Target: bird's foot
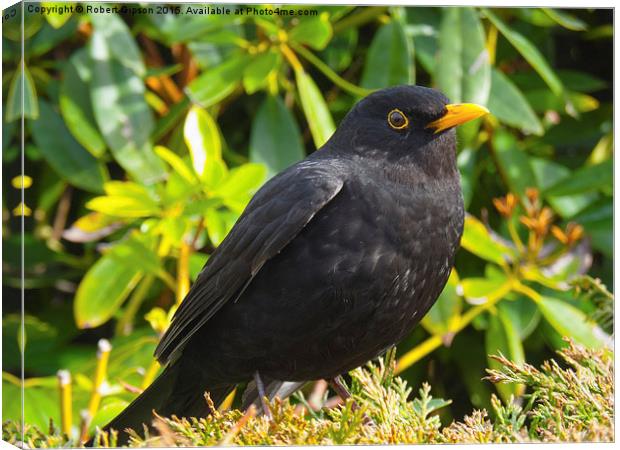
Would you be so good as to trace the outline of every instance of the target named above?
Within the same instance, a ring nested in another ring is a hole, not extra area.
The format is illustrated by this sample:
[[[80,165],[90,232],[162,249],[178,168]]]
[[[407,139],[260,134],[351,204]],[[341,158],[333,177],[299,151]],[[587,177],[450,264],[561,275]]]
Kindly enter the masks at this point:
[[[329,380],[330,385],[341,399],[346,402],[349,398],[353,398],[342,378],[343,377],[339,375]],[[365,412],[363,415],[363,421],[364,425],[371,426],[375,425],[372,419]],[[354,411],[360,409],[359,405],[358,405],[354,399],[352,399],[352,408]]]
[[[272,415],[268,404],[267,399],[265,392],[265,388],[259,373],[257,370],[254,375],[254,380],[256,384],[257,389],[263,412],[267,418],[271,421],[272,419]]]

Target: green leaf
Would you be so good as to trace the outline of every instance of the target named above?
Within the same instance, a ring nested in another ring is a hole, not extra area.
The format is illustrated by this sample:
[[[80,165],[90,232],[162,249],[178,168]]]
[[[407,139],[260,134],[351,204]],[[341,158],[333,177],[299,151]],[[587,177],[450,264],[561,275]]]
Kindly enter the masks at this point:
[[[405,84],[410,84],[413,80],[412,65],[409,58],[412,45],[407,38],[402,26],[398,20],[393,20],[381,26],[375,35],[369,47],[361,81],[361,85],[366,88],[383,88]]]
[[[320,148],[331,136],[335,130],[335,126],[327,105],[320,91],[311,77],[302,70],[296,71],[296,80],[302,106],[306,119],[311,131],[316,148]]]
[[[177,174],[181,176],[184,180],[191,184],[195,184],[198,180],[194,172],[183,160],[183,159],[169,149],[163,146],[156,146],[154,150],[156,154],[171,166]]]
[[[481,258],[488,261],[494,262],[501,265],[505,263],[506,257],[510,257],[514,253],[510,248],[494,239],[489,233],[486,227],[474,217],[468,214],[465,218],[464,230],[461,242],[461,246],[468,251]]]
[[[506,277],[502,274],[501,276],[490,278],[475,277],[462,279],[460,283],[464,297],[472,304],[483,304],[487,302],[491,296],[492,296],[503,288],[507,281]]]
[[[528,187],[537,187],[536,180],[533,170],[530,165],[527,153],[517,147],[517,142],[515,137],[506,131],[498,129],[493,137],[493,144],[495,148],[496,159],[501,173],[511,192],[523,197]]]
[[[89,68],[90,62],[87,51],[83,49],[76,52],[67,63],[63,72],[63,77],[60,88],[59,105],[62,116],[70,132],[80,144],[96,157],[103,155],[106,149],[105,143],[97,127],[90,96],[90,92],[88,84],[92,75]]]
[[[446,285],[436,302],[422,320],[421,323],[427,331],[433,334],[443,334],[449,331],[450,327],[459,320],[462,309],[462,299],[459,293],[459,278],[455,269],[453,269]]]
[[[208,69],[190,83],[186,89],[188,96],[195,102],[206,108],[217,103],[232,93],[237,86],[243,75],[245,67],[248,63],[248,57],[244,54],[239,53],[231,56],[225,62],[213,68]]]
[[[218,246],[224,239],[234,224],[238,217],[238,214],[231,211],[219,210],[212,208],[206,211],[205,218],[208,236],[213,246]]]
[[[268,82],[268,78],[271,72],[277,70],[281,62],[281,54],[273,51],[267,51],[253,58],[246,68],[243,75],[243,84],[245,89],[248,94],[251,94],[266,86]]]
[[[249,155],[251,161],[264,164],[267,168],[269,177],[271,177],[304,157],[304,150],[301,135],[297,124],[292,114],[279,97],[268,95],[258,110],[252,124]]]
[[[500,302],[497,306],[498,310],[501,311],[502,317],[510,319],[519,339],[523,341],[535,330],[540,320],[541,315],[535,303],[520,295],[514,300]]]
[[[209,256],[203,253],[194,252],[190,255],[189,262],[189,269],[190,279],[194,282],[197,278],[202,269],[208,260]]]
[[[109,320],[116,312],[131,291],[142,277],[141,268],[136,264],[120,264],[113,254],[107,253],[98,260],[88,271],[78,286],[74,303],[74,315],[78,329],[91,328],[99,326]]]
[[[23,390],[23,403],[24,407],[23,414],[24,419],[27,424],[36,426],[43,430],[49,428],[49,422],[51,417],[55,423],[59,423],[60,417],[58,403],[58,391],[56,387],[36,386],[32,387],[28,387]],[[21,386],[12,383],[6,380],[3,373],[2,388],[2,402],[3,420],[12,419],[21,423],[22,418],[21,401],[22,397]],[[55,377],[50,377],[52,379],[56,382]]]
[[[136,183],[128,182],[111,181],[104,184],[104,188],[106,192],[106,196],[95,197],[86,203],[87,208],[112,216],[132,218],[135,217],[146,217],[154,215],[158,215],[160,211],[156,201],[151,197],[144,187]]]
[[[573,176],[570,169],[553,161],[541,158],[530,158],[530,165],[536,177],[537,185],[543,192],[544,197],[558,214],[564,218],[570,218],[587,206],[596,198],[596,193],[577,194],[564,196],[556,196],[545,194],[545,190],[561,180]]]
[[[568,98],[575,110],[581,113],[592,111],[598,109],[599,103],[597,99],[591,96],[585,94],[574,92],[567,92],[566,97],[554,94],[546,88],[527,91],[526,96],[533,109],[538,112],[543,113],[549,110],[557,111],[561,113],[566,112],[565,98]]]
[[[293,28],[289,33],[289,39],[293,42],[306,45],[317,50],[321,50],[325,48],[331,39],[333,34],[332,27],[327,13],[323,13],[318,16],[316,16],[299,21],[298,25]]]
[[[40,114],[38,119],[30,122],[30,129],[35,142],[38,148],[52,168],[58,173],[60,177],[66,180],[71,184],[90,192],[102,192],[103,184],[108,177],[105,166],[97,161],[89,152],[78,144],[72,137],[58,113],[45,101],[40,100]]]
[[[119,400],[113,397],[111,401],[104,401],[104,404],[99,408],[89,424],[89,433],[94,434],[96,427],[103,428],[107,424],[128,406],[129,402],[123,400]]]
[[[596,323],[588,318],[585,313],[575,307],[564,301],[548,297],[542,297],[541,301],[537,303],[540,311],[548,323],[562,336],[573,338],[578,343],[593,348],[599,348],[612,340]]]
[[[334,36],[329,45],[320,53],[320,59],[326,62],[334,71],[339,72],[349,67],[351,63],[356,45],[358,41],[358,31],[354,28],[348,28]]]
[[[552,8],[542,8],[542,10],[554,21],[563,27],[570,30],[575,31],[584,31],[587,29],[587,25],[582,21],[574,16],[564,11]]]
[[[540,121],[534,112],[528,101],[518,88],[511,82],[509,78],[497,69],[493,68],[491,75],[491,91],[488,103],[488,107],[492,114],[505,124],[519,128],[524,132],[538,135],[542,135],[544,130]]]
[[[583,167],[572,173],[549,188],[545,190],[544,194],[552,196],[563,196],[579,194],[607,188],[613,184],[613,161],[610,159],[601,163],[595,165]]]
[[[185,142],[190,152],[193,167],[195,172],[203,179],[207,176],[209,163],[222,160],[222,146],[219,129],[216,122],[207,111],[199,106],[194,105],[188,113],[183,130]]]
[[[11,122],[22,117],[22,105],[23,107],[23,117],[31,119],[36,119],[39,114],[38,102],[36,88],[30,73],[25,63],[22,72],[20,63],[14,74],[10,85],[6,102],[5,119],[7,122]],[[22,85],[23,87],[23,106],[22,103]]]
[[[251,163],[247,163],[232,169],[225,180],[218,187],[212,194],[221,197],[224,204],[233,210],[240,213],[245,208],[251,197],[263,183],[266,173],[266,169],[263,164]]]
[[[584,226],[594,248],[610,258],[613,258],[613,251],[614,247],[613,243],[614,235],[611,231],[613,228],[613,202],[611,197],[602,198],[585,209],[570,219]]]
[[[102,57],[107,60],[113,60],[117,61],[140,77],[145,76],[146,70],[140,50],[133,37],[130,30],[123,20],[116,13],[99,14],[95,13],[90,15],[90,19],[94,29],[93,38],[97,35],[97,39],[105,42],[105,51],[103,47],[93,55],[93,59],[97,59],[97,57]]]
[[[457,159],[457,164],[461,177],[461,183],[463,199],[466,210],[472,201],[475,188],[477,182],[477,178],[475,173],[476,163],[478,152],[469,147],[464,147],[459,153]]]
[[[107,22],[101,17],[115,17],[111,15],[96,15],[95,27],[90,44],[90,55],[93,62],[92,67],[91,97],[95,118],[99,128],[116,161],[134,178],[145,184],[152,184],[165,176],[164,167],[159,158],[154,154],[150,138],[154,123],[152,113],[145,100],[145,87],[142,79],[134,72],[143,66],[139,54],[131,66],[127,66],[127,61],[114,59],[122,46],[113,51],[112,43],[125,42],[125,39],[118,39],[116,34],[110,36],[110,32],[105,30]],[[113,27],[117,19],[111,19]],[[127,55],[134,53],[129,48]]]
[[[497,355],[501,353],[509,359],[517,364],[522,365],[525,361],[524,352],[521,340],[511,320],[511,318],[498,309],[496,314],[491,314],[489,318],[489,325],[485,334],[485,349],[488,355]],[[509,402],[511,395],[519,396],[524,390],[524,386],[512,383],[508,384],[498,383],[495,386],[504,402]],[[499,369],[502,365],[488,356],[487,358],[488,364],[491,369]]]
[[[71,17],[71,12],[64,11],[61,13],[56,12],[55,8],[73,8],[74,6],[73,2],[41,2],[41,6],[48,9],[49,12],[46,13],[44,17],[51,26],[56,29],[61,28]]]
[[[509,27],[493,13],[484,7],[483,11],[486,16],[497,28],[502,34],[519,52],[539,74],[555,94],[559,95],[563,94],[564,88],[561,81],[540,52],[526,37]]]
[[[486,49],[484,31],[477,12],[472,8],[446,8],[443,13],[439,37],[439,51],[435,77],[440,88],[454,103],[465,102],[473,102],[483,105],[487,103],[491,86],[491,73],[488,53]]]

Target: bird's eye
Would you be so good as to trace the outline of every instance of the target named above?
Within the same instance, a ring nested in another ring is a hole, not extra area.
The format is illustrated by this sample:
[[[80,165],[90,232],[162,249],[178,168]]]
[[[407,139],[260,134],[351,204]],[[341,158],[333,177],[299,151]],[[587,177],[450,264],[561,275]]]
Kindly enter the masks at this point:
[[[394,129],[400,130],[408,127],[409,123],[408,119],[404,113],[398,109],[394,109],[388,113],[388,122],[390,126]]]

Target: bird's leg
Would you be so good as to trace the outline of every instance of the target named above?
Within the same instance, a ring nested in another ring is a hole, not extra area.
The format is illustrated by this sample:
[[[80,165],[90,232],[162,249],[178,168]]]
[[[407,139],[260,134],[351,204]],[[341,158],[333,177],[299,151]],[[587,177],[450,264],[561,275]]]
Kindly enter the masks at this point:
[[[254,375],[254,380],[256,384],[258,393],[263,411],[263,412],[267,417],[270,421],[272,419],[272,415],[268,403],[267,405],[265,390],[262,380],[258,371],[256,371]]]
[[[349,398],[353,397],[347,388],[341,375],[339,375],[329,380],[330,385],[341,399],[346,402]],[[372,419],[364,413],[363,418],[363,423],[366,425],[375,425]],[[352,404],[352,410],[354,411],[359,409],[359,405],[358,405],[353,398]]]

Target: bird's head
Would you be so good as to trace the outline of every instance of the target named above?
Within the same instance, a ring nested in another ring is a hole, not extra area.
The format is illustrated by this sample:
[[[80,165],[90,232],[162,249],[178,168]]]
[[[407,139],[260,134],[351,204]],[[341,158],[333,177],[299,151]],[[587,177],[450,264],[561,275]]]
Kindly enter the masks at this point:
[[[334,136],[334,140],[338,147],[347,147],[357,153],[364,155],[381,155],[389,159],[400,159],[407,156],[418,160],[430,157],[434,159],[441,158],[454,159],[455,139],[454,127],[489,113],[486,108],[473,104],[451,104],[447,97],[437,90],[420,86],[404,85],[375,91],[358,102],[343,120]]]

